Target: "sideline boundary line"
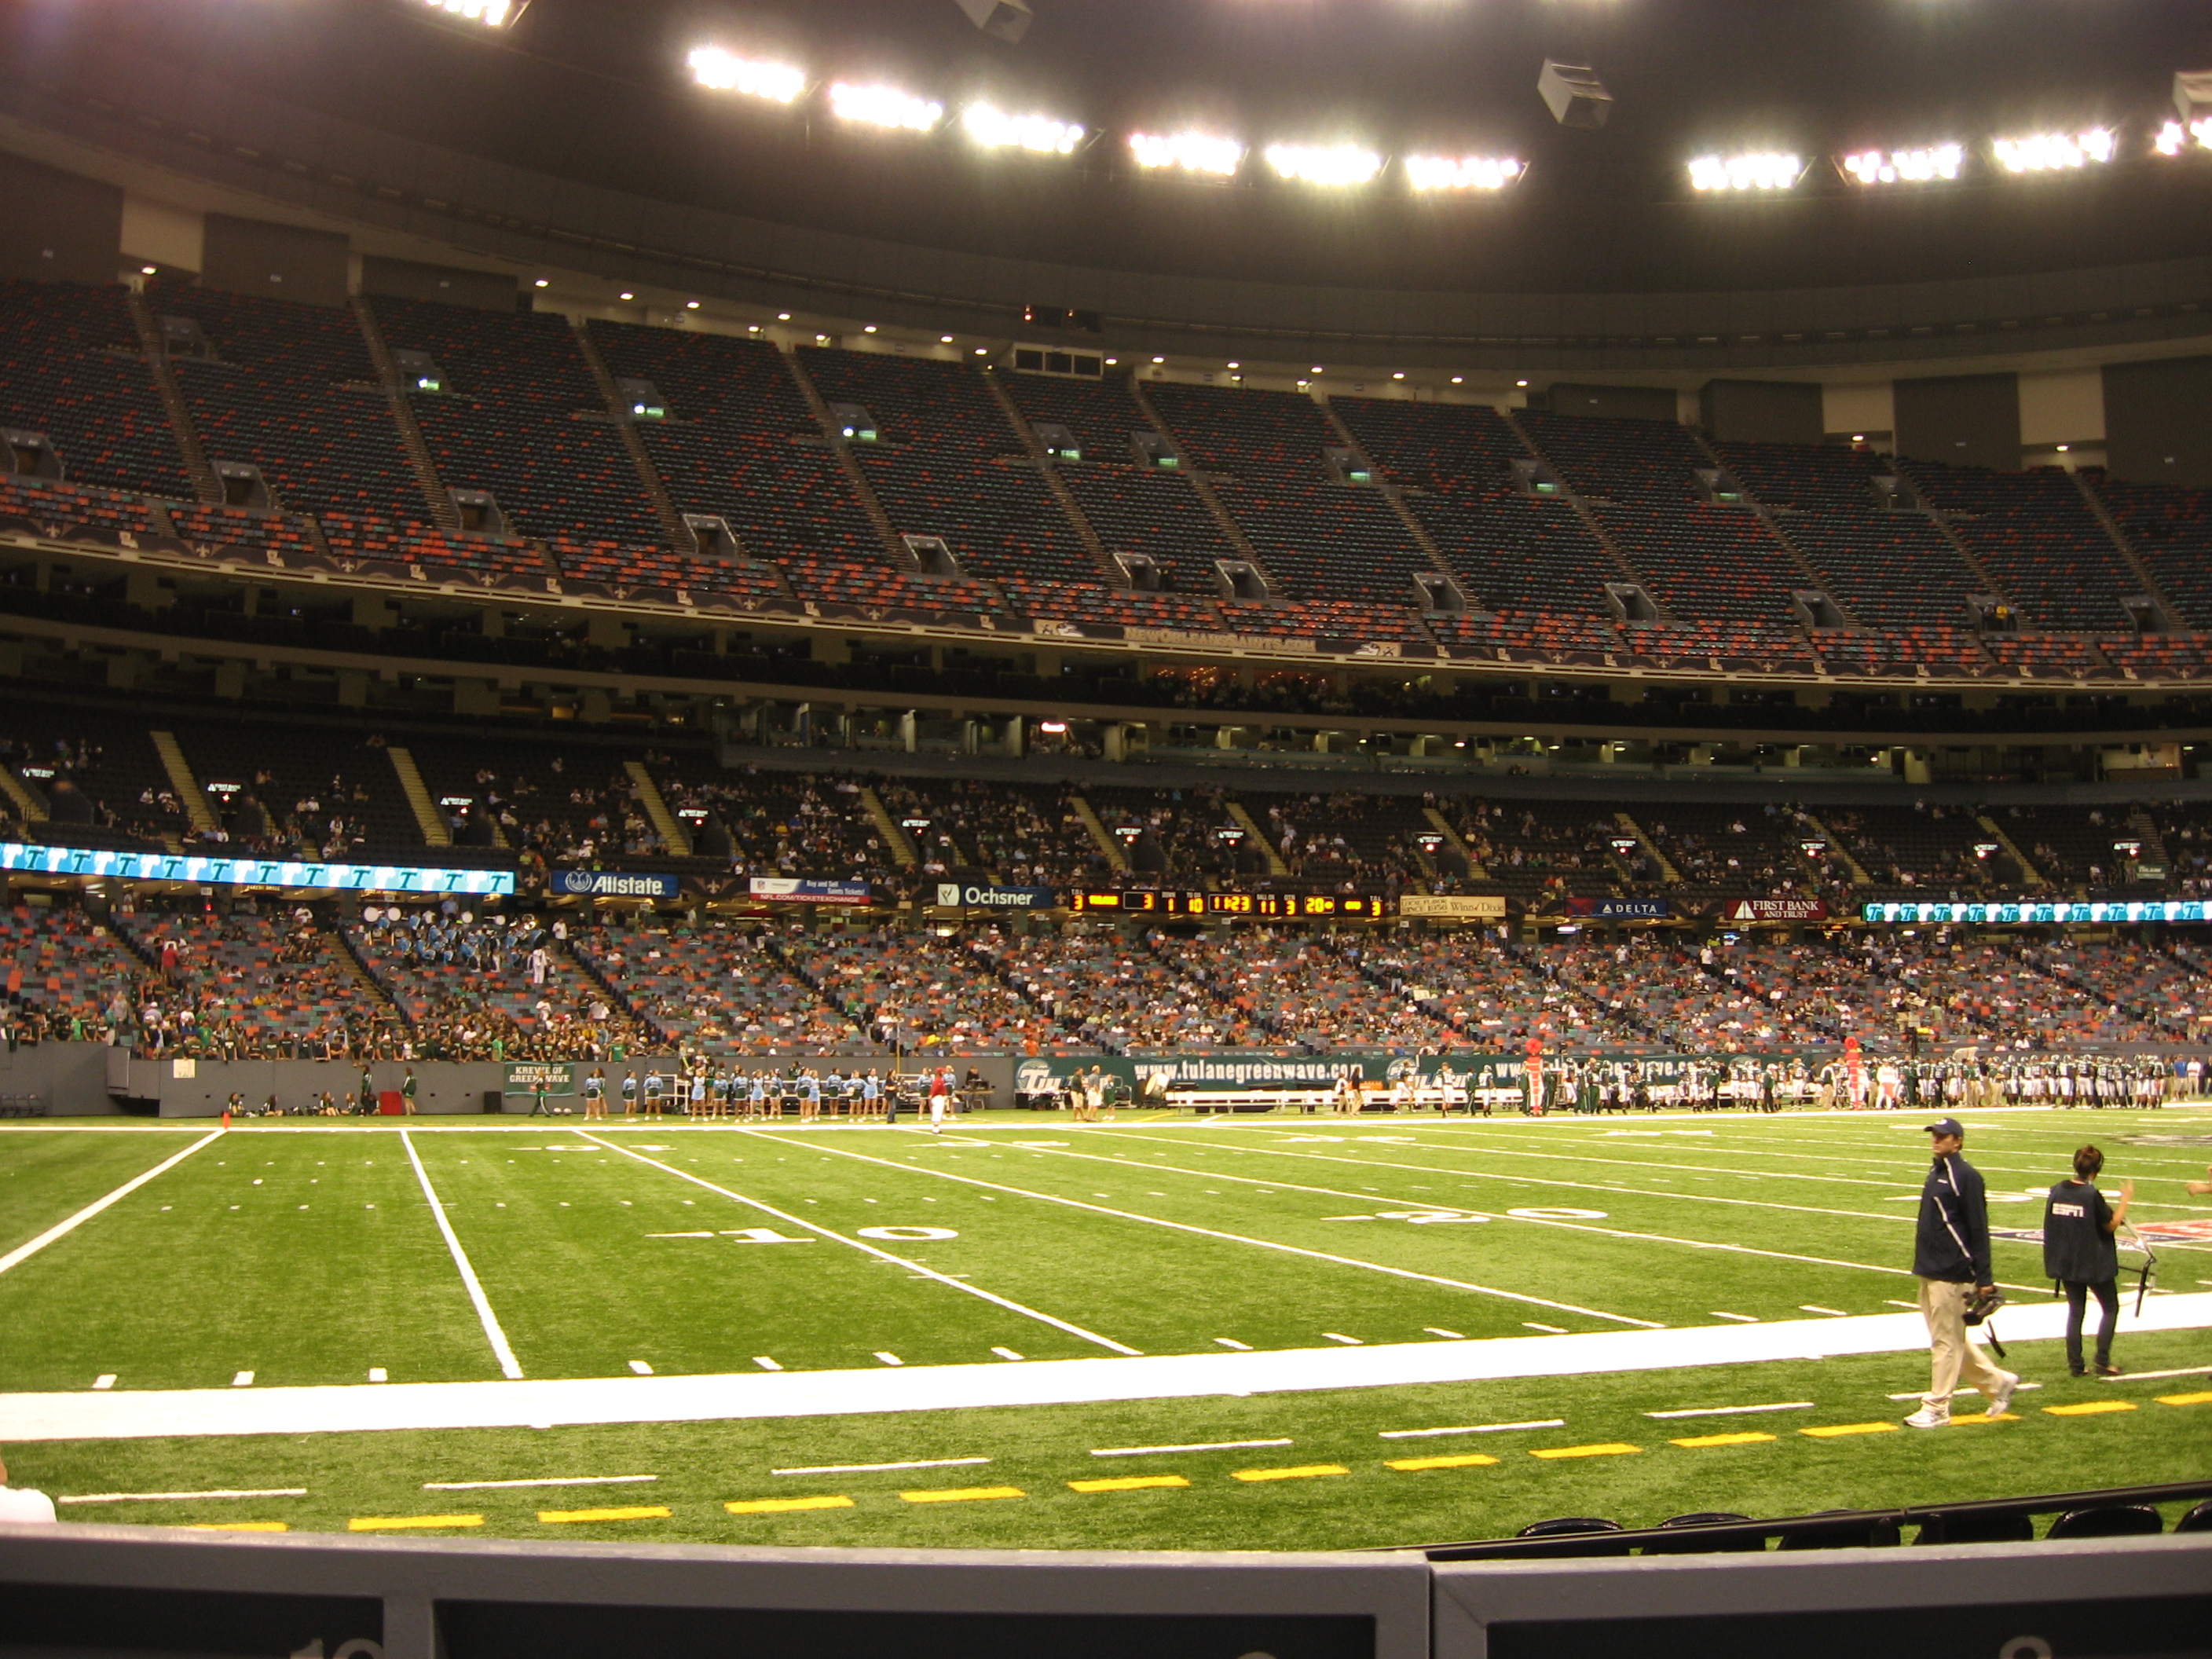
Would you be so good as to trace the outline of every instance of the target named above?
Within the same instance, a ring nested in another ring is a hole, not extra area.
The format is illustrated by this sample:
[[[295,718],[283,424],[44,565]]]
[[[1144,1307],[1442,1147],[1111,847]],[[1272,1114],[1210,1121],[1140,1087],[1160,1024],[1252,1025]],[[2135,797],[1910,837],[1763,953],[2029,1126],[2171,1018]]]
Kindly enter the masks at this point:
[[[477,1275],[447,1217],[408,1133],[402,1130],[400,1137],[436,1223],[505,1378],[520,1381],[525,1376]]]
[[[141,1174],[3,1256],[0,1256],[0,1273],[3,1273],[48,1247],[222,1136],[224,1132],[220,1128],[205,1133],[199,1140]]]
[[[1091,1404],[1674,1370],[1849,1354],[1925,1354],[1926,1328],[1917,1312],[1764,1323],[1759,1326],[1622,1331],[1239,1353],[1202,1353],[802,1372],[329,1386],[0,1395],[11,1443],[814,1418],[1058,1404]],[[2212,1291],[2165,1298],[2123,1323],[2132,1333],[2212,1328]],[[2061,1337],[2068,1311],[2062,1302],[2008,1310],[2007,1337],[2026,1342]]]
[[[614,1142],[603,1140],[587,1132],[580,1132],[580,1137],[788,1223],[911,1271],[956,1290],[1056,1328],[1123,1356],[1140,1357],[1141,1352],[1089,1330],[965,1282],[800,1217],[716,1184]]]

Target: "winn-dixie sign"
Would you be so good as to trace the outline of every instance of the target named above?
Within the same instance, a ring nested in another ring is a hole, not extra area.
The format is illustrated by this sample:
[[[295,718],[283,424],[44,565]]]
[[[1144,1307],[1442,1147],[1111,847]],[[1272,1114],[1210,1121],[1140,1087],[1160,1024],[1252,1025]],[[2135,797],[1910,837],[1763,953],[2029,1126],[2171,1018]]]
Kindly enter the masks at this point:
[[[1765,922],[1818,921],[1826,919],[1830,912],[1824,900],[1802,898],[1781,898],[1774,899],[1741,899],[1724,907],[1724,920],[1739,922]]]
[[[994,909],[1050,909],[1056,903],[1056,894],[1051,888],[999,886],[994,884],[942,882],[936,884],[936,902],[939,907]]]
[[[1480,921],[1503,920],[1506,914],[1506,897],[1502,895],[1436,895],[1408,893],[1401,895],[1398,902],[1399,913],[1404,916],[1443,920]]]
[[[866,905],[872,897],[869,884],[860,881],[755,877],[749,879],[749,893],[753,901],[811,904]]]
[[[555,872],[552,878],[553,890],[560,894],[594,897],[673,898],[678,896],[680,882],[676,876],[662,874],[639,874],[604,871],[563,870]]]

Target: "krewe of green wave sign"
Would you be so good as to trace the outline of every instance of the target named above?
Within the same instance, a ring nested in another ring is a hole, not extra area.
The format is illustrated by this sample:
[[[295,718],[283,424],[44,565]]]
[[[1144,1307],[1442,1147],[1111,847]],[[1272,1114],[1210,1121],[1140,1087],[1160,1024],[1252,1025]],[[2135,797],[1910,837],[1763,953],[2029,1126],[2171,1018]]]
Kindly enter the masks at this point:
[[[532,1095],[542,1090],[547,1095],[568,1095],[575,1092],[577,1067],[574,1062],[524,1061],[506,1063],[504,1092],[510,1095]]]

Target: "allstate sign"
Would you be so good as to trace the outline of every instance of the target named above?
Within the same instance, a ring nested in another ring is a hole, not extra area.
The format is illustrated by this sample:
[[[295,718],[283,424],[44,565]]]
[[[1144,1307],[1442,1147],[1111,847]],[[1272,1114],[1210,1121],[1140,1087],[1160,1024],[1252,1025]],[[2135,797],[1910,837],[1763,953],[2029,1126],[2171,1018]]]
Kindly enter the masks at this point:
[[[679,879],[672,875],[629,873],[600,871],[566,870],[555,872],[551,880],[555,892],[566,895],[596,897],[674,898],[679,892]]]
[[[1048,888],[1023,887],[1004,887],[992,884],[939,882],[936,887],[938,906],[1002,909],[1043,909],[1052,908],[1055,902],[1054,890]]]

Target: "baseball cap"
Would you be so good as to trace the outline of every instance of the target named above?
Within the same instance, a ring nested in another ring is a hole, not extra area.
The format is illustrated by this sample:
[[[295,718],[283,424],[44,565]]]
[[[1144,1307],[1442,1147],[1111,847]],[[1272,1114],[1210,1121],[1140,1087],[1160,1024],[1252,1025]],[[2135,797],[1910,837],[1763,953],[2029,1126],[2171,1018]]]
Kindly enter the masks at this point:
[[[1923,1126],[1924,1132],[1940,1135],[1955,1136],[1963,1139],[1964,1127],[1955,1119],[1948,1116]]]

